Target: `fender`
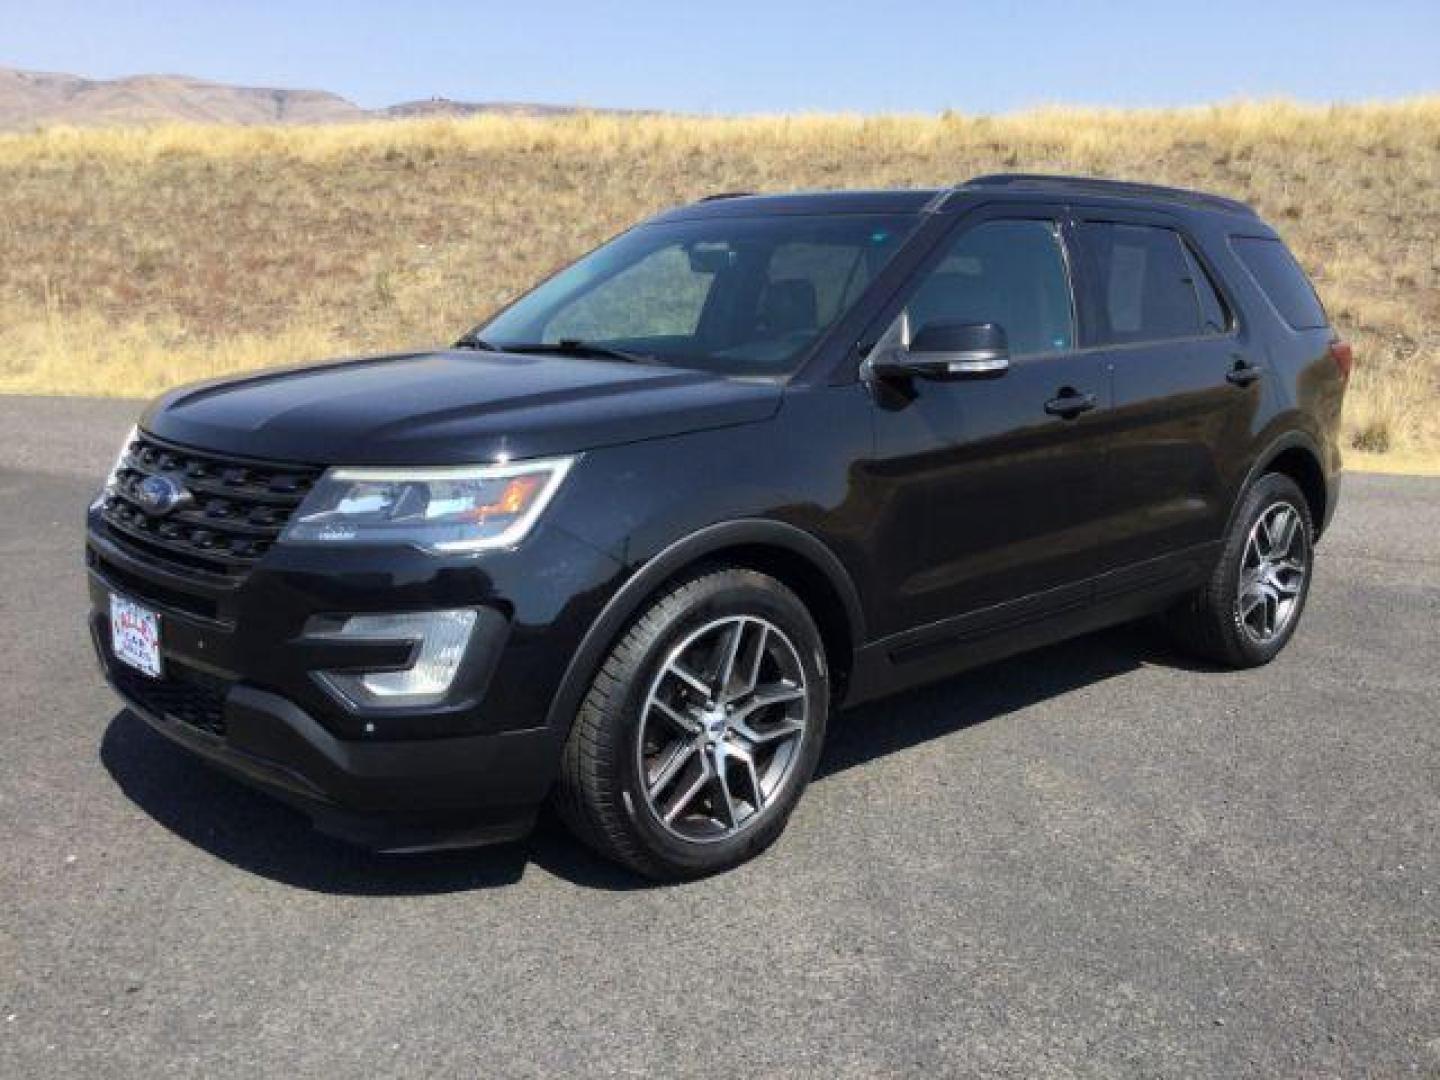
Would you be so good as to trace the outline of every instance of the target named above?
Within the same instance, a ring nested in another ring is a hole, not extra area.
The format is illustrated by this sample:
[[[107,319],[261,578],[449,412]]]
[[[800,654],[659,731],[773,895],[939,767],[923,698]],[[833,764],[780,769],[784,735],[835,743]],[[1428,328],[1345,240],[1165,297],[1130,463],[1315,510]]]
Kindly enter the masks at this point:
[[[863,611],[855,585],[841,561],[818,537],[796,526],[770,519],[737,519],[704,527],[669,544],[639,567],[608,601],[580,643],[566,670],[547,714],[546,727],[563,738],[580,705],[592,675],[619,634],[658,586],[688,565],[712,553],[737,546],[760,545],[782,548],[802,557],[824,574],[843,604],[851,642],[857,648],[865,641]]]
[[[1245,495],[1254,483],[1280,454],[1289,449],[1298,447],[1311,454],[1325,479],[1326,493],[1326,518],[1332,513],[1335,502],[1333,486],[1325,471],[1324,459],[1318,443],[1308,434],[1300,430],[1292,429],[1282,434],[1269,443],[1257,457],[1233,496],[1223,536],[1228,536]],[[1327,522],[1316,522],[1317,538]]]

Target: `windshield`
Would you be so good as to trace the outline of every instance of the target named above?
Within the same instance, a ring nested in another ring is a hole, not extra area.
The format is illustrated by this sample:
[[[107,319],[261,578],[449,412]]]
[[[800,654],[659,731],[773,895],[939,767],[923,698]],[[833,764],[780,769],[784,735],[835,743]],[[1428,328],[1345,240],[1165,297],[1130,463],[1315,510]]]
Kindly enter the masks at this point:
[[[639,226],[597,250],[532,291],[472,335],[497,348],[531,349],[554,345],[557,351],[623,352],[633,358],[700,368],[728,375],[786,375],[792,373],[825,330],[856,301],[912,229],[917,219],[909,215],[833,215],[710,219]]]

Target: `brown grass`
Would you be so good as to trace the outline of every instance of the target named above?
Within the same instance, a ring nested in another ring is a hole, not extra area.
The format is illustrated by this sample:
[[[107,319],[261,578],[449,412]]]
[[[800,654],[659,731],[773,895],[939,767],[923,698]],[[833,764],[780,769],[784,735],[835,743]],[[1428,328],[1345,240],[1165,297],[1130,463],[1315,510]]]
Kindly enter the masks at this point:
[[[1014,170],[1078,172],[1200,187],[1248,199],[1286,235],[1357,351],[1358,367],[1347,414],[1347,439],[1360,456],[1434,461],[1440,451],[1440,98],[1384,105],[1308,107],[1285,103],[1241,103],[1190,110],[1046,110],[1003,117],[797,117],[718,119],[583,116],[546,120],[489,117],[300,128],[163,127],[150,129],[55,130],[0,138],[0,390],[142,396],[180,381],[287,361],[445,341],[556,266],[651,211],[715,191],[946,184],[980,172]]]

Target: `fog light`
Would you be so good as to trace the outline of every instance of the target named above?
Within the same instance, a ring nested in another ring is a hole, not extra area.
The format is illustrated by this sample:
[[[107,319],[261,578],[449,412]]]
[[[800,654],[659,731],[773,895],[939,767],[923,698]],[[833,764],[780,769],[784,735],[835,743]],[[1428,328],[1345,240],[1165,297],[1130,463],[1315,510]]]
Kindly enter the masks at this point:
[[[327,671],[319,674],[335,691],[354,704],[375,708],[397,708],[437,703],[442,699],[454,681],[476,621],[476,612],[470,609],[425,612],[350,616],[333,632],[336,637],[373,641],[412,641],[419,645],[411,665],[402,670],[372,671]]]

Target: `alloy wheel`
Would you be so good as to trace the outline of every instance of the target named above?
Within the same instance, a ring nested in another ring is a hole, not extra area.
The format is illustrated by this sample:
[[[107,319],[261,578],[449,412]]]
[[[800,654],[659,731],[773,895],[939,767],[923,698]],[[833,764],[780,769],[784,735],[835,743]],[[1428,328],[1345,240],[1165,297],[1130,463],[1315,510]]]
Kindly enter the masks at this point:
[[[1309,556],[1307,531],[1300,513],[1289,502],[1276,502],[1263,512],[1250,530],[1241,564],[1237,592],[1237,614],[1242,631],[1256,644],[1268,644],[1285,632],[1297,615],[1308,569]]]
[[[690,843],[725,840],[756,823],[794,773],[808,717],[807,684],[798,651],[783,631],[763,617],[737,614],[713,621],[690,633],[669,653],[653,681],[643,705],[637,747],[639,773],[648,807],[665,830]]]

